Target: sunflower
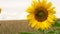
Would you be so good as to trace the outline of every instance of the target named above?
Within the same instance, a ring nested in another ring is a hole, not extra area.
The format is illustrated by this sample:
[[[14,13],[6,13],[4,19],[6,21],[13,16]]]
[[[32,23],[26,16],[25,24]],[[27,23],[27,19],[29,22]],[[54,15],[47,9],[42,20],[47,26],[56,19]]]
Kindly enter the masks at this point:
[[[37,0],[39,1],[35,0],[31,0],[34,2],[31,4],[32,5],[28,7],[26,11],[27,12],[29,13],[27,17],[28,22],[29,20],[29,25],[33,28],[37,30],[40,29],[45,30],[51,27],[52,25],[53,24],[54,24],[55,19],[56,21],[56,16],[54,14],[57,12],[53,9],[56,7],[52,7],[52,3],[50,2],[47,3],[47,0],[41,0],[43,1]]]

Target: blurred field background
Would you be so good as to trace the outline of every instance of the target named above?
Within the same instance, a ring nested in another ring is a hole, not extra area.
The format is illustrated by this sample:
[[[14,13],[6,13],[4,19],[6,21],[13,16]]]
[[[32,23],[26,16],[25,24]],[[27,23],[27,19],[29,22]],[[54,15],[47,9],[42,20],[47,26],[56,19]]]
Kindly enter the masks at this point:
[[[34,29],[28,26],[28,21],[26,20],[0,20],[0,34],[20,34],[20,32],[36,32]],[[60,19],[57,20],[60,21]]]
[[[20,32],[37,32],[35,31],[30,27],[28,25],[28,21],[26,20],[0,20],[0,34],[20,34]]]

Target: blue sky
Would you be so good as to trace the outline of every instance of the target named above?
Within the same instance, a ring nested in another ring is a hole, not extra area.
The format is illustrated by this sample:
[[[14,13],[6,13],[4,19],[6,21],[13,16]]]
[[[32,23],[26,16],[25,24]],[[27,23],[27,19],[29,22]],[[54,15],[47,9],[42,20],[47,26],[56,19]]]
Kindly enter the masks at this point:
[[[31,4],[32,0],[0,0],[0,8],[2,8],[2,13],[0,15],[0,20],[17,20],[26,19],[27,13],[25,11],[27,7]],[[55,15],[58,17],[56,18],[60,18],[60,4],[59,0],[47,0],[50,2],[51,1],[53,4],[54,7],[55,5],[56,13]]]

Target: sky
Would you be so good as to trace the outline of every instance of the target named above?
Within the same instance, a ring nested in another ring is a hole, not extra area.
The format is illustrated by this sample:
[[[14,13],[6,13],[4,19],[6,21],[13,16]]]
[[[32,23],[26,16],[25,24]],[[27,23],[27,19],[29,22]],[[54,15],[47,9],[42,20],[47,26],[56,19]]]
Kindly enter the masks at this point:
[[[1,14],[0,15],[0,20],[23,20],[24,19],[25,21],[27,14],[25,11],[30,4],[31,6],[32,0],[0,0],[0,7],[2,10]],[[56,18],[60,18],[60,1],[58,0],[48,0],[48,2],[52,2],[53,4],[54,7],[55,5],[56,14],[54,14],[58,17]]]

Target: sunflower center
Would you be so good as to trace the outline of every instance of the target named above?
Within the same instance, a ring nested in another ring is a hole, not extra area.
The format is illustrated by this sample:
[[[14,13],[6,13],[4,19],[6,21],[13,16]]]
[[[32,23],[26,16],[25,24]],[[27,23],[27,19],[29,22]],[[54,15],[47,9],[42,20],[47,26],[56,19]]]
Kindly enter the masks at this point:
[[[41,22],[46,20],[48,16],[48,11],[44,9],[38,9],[36,10],[35,19],[40,22]]]
[[[44,12],[38,12],[38,14],[36,14],[39,19],[42,19],[44,16]]]

